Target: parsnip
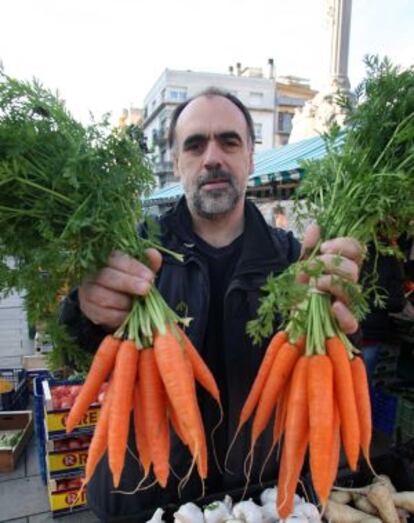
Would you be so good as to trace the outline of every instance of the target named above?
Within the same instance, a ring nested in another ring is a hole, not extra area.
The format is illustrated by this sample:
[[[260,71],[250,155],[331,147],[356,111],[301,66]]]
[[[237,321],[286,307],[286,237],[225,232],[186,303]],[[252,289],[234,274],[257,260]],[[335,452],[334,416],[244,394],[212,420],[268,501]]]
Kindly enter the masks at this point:
[[[399,515],[393,501],[389,485],[382,481],[374,483],[369,490],[367,497],[368,499],[377,509],[381,518],[384,523],[400,523]]]
[[[324,515],[327,520],[331,523],[360,523],[367,520],[367,514],[361,511],[347,505],[330,500],[329,500],[326,507]],[[381,519],[373,517],[368,517],[370,523],[381,523]]]
[[[345,504],[349,503],[352,499],[352,492],[348,491],[333,490],[329,496],[331,500],[337,503]]]
[[[378,515],[378,511],[367,498],[366,496],[358,493],[353,493],[352,496],[353,503],[357,509],[358,509],[368,514],[373,515]]]
[[[392,494],[392,499],[396,507],[404,509],[410,513],[414,513],[414,492],[408,491],[403,491]]]

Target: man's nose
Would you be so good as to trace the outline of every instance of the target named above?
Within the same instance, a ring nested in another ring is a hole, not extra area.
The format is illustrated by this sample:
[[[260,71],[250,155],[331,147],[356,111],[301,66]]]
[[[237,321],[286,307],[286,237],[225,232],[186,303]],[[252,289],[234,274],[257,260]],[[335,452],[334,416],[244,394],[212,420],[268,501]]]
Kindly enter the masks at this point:
[[[218,143],[214,140],[210,140],[207,145],[204,154],[204,167],[207,169],[213,169],[218,168],[222,166],[222,152],[220,147]]]

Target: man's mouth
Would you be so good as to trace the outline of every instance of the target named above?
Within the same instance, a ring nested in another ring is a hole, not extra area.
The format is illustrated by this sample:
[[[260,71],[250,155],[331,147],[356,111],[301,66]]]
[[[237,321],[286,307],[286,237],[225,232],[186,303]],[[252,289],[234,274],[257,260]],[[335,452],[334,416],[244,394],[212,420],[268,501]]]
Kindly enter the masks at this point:
[[[202,184],[201,188],[208,191],[210,190],[219,189],[223,189],[228,187],[230,182],[228,180],[224,179],[215,179],[209,181]]]

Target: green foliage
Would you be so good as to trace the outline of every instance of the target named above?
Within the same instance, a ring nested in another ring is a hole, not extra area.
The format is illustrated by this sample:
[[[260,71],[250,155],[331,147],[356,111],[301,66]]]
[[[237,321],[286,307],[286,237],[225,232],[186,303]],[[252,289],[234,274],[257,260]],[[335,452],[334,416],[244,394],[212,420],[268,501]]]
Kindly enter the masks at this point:
[[[36,80],[31,83],[15,80],[0,72],[0,291],[8,293],[12,289],[25,290],[32,322],[55,307],[55,296],[63,286],[71,286],[80,281],[84,275],[103,266],[110,252],[115,249],[120,249],[140,259],[144,257],[145,242],[138,240],[136,226],[141,217],[140,196],[151,190],[153,179],[142,150],[142,131],[134,126],[121,129],[111,129],[107,120],[84,127],[71,116],[58,96],[45,89]]]
[[[86,373],[90,366],[92,359],[92,354],[80,348],[76,341],[70,335],[64,326],[58,323],[56,316],[52,316],[45,319],[45,330],[50,338],[53,349],[51,352],[47,353],[48,367],[51,371],[62,371],[67,375],[72,375],[74,372],[79,373]]]
[[[324,137],[327,153],[322,159],[303,162],[304,178],[295,194],[299,219],[312,219],[320,225],[322,241],[338,237],[348,236],[356,238],[364,245],[371,241],[381,253],[399,255],[398,249],[383,241],[393,239],[413,228],[414,207],[414,69],[401,70],[392,65],[388,59],[381,60],[377,57],[366,57],[367,76],[351,96],[342,98],[340,102],[347,110],[347,128],[343,131],[335,124]],[[258,313],[258,319],[248,325],[248,331],[256,342],[270,334],[272,320],[277,313],[283,314],[286,324],[293,321],[309,334],[310,317],[307,313],[298,315],[296,304],[303,299],[300,310],[306,310],[308,286],[295,284],[297,276],[304,273],[311,280],[322,275],[323,267],[313,262],[318,253],[318,246],[305,261],[298,262],[285,274],[278,277],[270,277],[264,289],[264,295]],[[340,282],[350,299],[350,307],[357,318],[361,319],[368,313],[367,298],[370,293],[374,294],[377,305],[383,303],[384,295],[375,285],[375,274],[367,276],[366,291],[362,294],[361,287],[350,282]],[[319,321],[312,304],[312,316]]]
[[[321,226],[324,239],[347,235],[355,237],[364,243],[382,238],[394,238],[407,230],[414,214],[414,178],[412,174],[414,167],[414,69],[409,69],[401,71],[386,59],[380,61],[378,57],[367,57],[365,61],[367,68],[367,76],[352,96],[341,101],[348,111],[347,126],[342,147],[335,147],[335,140],[340,132],[336,126],[324,137],[328,153],[322,159],[304,162],[305,177],[297,192],[297,199],[306,200],[306,214],[312,216]]]
[[[0,69],[0,292],[6,294],[15,290],[24,291],[30,324],[56,316],[59,292],[78,284],[85,275],[104,266],[111,251],[119,249],[145,262],[144,249],[155,241],[153,237],[145,241],[137,237],[136,226],[142,215],[140,197],[148,193],[153,186],[153,178],[143,151],[144,140],[142,130],[135,126],[112,129],[107,118],[84,127],[71,116],[58,96],[43,87],[38,81],[24,82],[8,77]],[[60,327],[49,321],[48,332],[52,337],[54,348],[51,358],[53,369],[66,365],[78,369],[85,368],[89,360]]]

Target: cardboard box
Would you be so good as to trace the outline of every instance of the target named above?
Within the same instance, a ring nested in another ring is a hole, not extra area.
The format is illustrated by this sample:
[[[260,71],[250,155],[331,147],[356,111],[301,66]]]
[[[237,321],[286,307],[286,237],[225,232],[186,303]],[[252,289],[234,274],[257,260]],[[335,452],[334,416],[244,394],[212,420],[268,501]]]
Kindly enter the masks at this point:
[[[66,478],[66,479],[55,480],[51,479],[48,483],[49,503],[53,516],[74,512],[85,508],[86,504],[86,488],[80,493],[80,485],[75,488],[65,488],[64,483],[70,480]],[[81,479],[78,475],[77,478],[72,478],[72,480]]]
[[[10,472],[14,470],[19,458],[30,439],[33,432],[33,415],[31,411],[12,411],[8,412],[0,412],[0,431],[23,431],[17,443],[14,447],[6,449],[0,449],[0,472]]]
[[[53,409],[53,405],[51,387],[49,381],[46,380],[42,381],[43,394],[44,416],[45,431],[46,439],[55,439],[66,435],[66,419],[69,413],[70,409]],[[95,404],[89,408],[76,428],[72,433],[73,435],[93,432],[95,426],[98,420],[100,409],[100,404]]]
[[[47,370],[48,368],[46,355],[41,353],[26,355],[22,356],[22,365],[25,370]]]
[[[79,450],[72,450],[61,452],[55,452],[47,453],[46,458],[49,475],[52,478],[72,474],[76,471],[80,472],[85,466],[88,454],[88,449],[83,449]]]
[[[69,413],[69,409],[58,411],[52,411],[48,412],[45,408],[44,414],[45,430],[46,438],[49,439],[59,438],[66,435],[66,419]],[[81,421],[72,433],[74,435],[84,433],[92,433],[99,417],[100,407],[91,407],[85,414]]]

